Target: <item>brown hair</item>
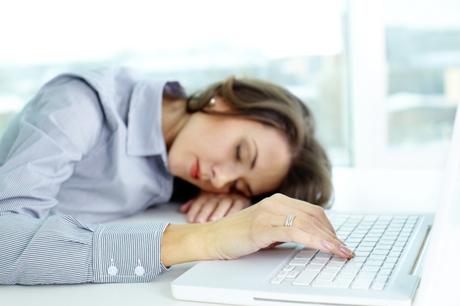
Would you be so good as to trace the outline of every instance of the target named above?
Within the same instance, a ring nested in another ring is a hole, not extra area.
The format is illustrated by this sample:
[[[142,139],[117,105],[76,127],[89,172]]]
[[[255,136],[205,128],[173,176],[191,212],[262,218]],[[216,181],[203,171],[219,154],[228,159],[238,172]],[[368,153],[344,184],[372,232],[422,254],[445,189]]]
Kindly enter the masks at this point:
[[[204,90],[193,94],[187,97],[187,111],[191,113],[199,111],[217,115],[245,117],[274,127],[285,133],[291,148],[292,160],[288,173],[280,186],[273,193],[279,192],[288,196],[323,206],[330,204],[333,191],[331,179],[331,163],[324,149],[315,137],[315,124],[313,116],[310,110],[300,99],[284,88],[266,81],[245,78],[238,79],[233,76],[221,82],[214,83]],[[224,99],[231,107],[233,111],[222,113],[213,111],[206,107],[213,96],[218,96]],[[256,196],[256,201],[270,194]]]

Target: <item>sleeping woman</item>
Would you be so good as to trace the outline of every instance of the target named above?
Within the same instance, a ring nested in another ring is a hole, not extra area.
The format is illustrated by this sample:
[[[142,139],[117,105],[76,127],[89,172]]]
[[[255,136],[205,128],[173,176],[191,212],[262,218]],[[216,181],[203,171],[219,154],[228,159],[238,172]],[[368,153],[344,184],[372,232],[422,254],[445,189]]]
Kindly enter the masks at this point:
[[[285,242],[295,242],[348,259],[354,255],[338,238],[323,209],[331,200],[333,190],[331,182],[331,165],[325,151],[315,137],[315,127],[312,113],[302,101],[286,89],[266,81],[231,77],[188,96],[178,81],[148,79],[137,71],[124,67],[114,67],[74,73],[61,74],[48,81],[11,121],[0,142],[0,284],[47,284],[68,283],[149,282],[175,264],[193,261],[233,259]],[[179,209],[187,215],[188,224],[179,224],[151,222],[139,223],[105,223],[141,212],[152,206],[171,201],[177,197],[186,202]]]

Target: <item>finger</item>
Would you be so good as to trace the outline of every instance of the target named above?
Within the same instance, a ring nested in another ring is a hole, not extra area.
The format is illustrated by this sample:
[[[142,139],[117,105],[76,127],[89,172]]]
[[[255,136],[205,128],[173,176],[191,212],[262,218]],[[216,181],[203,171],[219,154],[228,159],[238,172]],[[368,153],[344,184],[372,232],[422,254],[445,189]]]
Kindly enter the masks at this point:
[[[305,201],[303,204],[304,207],[298,207],[299,211],[306,212],[310,215],[315,217],[322,224],[334,235],[336,235],[335,229],[325,213],[323,208],[319,206],[314,205],[310,204],[306,205]]]
[[[194,199],[190,200],[180,206],[179,210],[183,213],[187,213],[190,208],[191,204],[195,201],[193,200]]]
[[[322,207],[303,201],[286,196],[282,194],[277,194],[269,199],[278,202],[282,205],[273,205],[273,207],[276,207],[276,211],[280,214],[285,214],[290,211],[291,212],[303,212],[313,216],[319,219],[331,232],[335,234],[335,231],[331,223],[327,217]]]
[[[238,199],[234,201],[232,205],[229,209],[226,214],[228,216],[239,211],[248,206],[250,205],[245,203],[247,202],[246,201],[241,199]]]
[[[207,198],[205,197],[199,197],[192,203],[189,210],[187,214],[187,218],[188,222],[193,223],[197,215],[201,209],[201,207],[207,200]]]
[[[295,217],[292,227],[298,229],[304,233],[304,238],[302,238],[296,234],[296,239],[302,239],[303,242],[295,241],[303,244],[306,246],[315,248],[325,252],[331,253],[344,258],[351,258],[354,254],[351,250],[346,247],[336,236],[331,233],[318,221],[312,219],[308,220],[301,217]],[[282,228],[290,228],[284,226],[284,218],[278,216],[273,218],[272,223],[279,224],[283,224]]]
[[[227,198],[223,199],[218,203],[218,204],[216,208],[210,217],[211,222],[212,221],[215,221],[220,219],[224,217],[232,205],[233,203],[231,199]]]
[[[311,220],[311,222],[315,224],[318,227],[325,231],[336,239],[338,239],[338,238],[334,229],[333,229],[332,225],[326,224],[321,220],[315,217],[314,216]],[[311,216],[310,214],[309,216]],[[331,229],[332,227],[332,231]]]
[[[318,227],[319,227],[324,231],[325,231],[330,235],[340,242],[341,244],[345,245],[345,241],[344,243],[337,235],[335,231],[333,232],[330,231],[328,227],[324,227],[323,223],[319,222],[318,219],[313,218],[311,221],[313,223]]]
[[[215,198],[209,200],[202,205],[201,208],[200,212],[196,216],[194,221],[198,223],[203,223],[207,222],[210,216],[214,211],[218,205],[219,201],[220,200]]]
[[[321,249],[322,251],[332,253],[345,258],[350,258],[355,256],[354,252],[346,246],[343,242],[333,235],[331,235],[329,231],[327,231],[323,228],[316,224],[314,224],[309,228],[309,232],[314,235],[316,235],[322,239],[321,243],[325,249]],[[332,242],[333,246],[330,244]]]
[[[285,234],[289,238],[294,242],[299,243],[312,248],[317,249],[323,252],[331,253],[340,257],[348,259],[353,257],[352,251],[345,247],[338,241],[329,237],[323,233],[319,232],[312,233],[310,232],[306,232],[296,227],[284,227]]]
[[[311,215],[301,210],[292,210],[293,213],[296,218],[299,218],[303,220],[309,220],[306,222],[310,223],[314,223],[316,224],[331,235],[337,238],[336,235],[335,231],[331,231],[329,227],[320,220],[314,216]],[[286,221],[287,216],[279,216],[278,223],[272,225],[284,225],[285,219]]]

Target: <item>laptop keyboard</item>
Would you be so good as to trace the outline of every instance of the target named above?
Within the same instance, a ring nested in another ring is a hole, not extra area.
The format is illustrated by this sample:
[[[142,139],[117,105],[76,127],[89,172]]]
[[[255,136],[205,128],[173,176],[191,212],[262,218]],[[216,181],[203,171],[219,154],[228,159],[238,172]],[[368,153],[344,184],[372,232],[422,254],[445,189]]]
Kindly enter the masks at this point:
[[[341,288],[383,290],[387,284],[413,232],[418,220],[419,216],[408,216],[346,215],[339,214],[328,216],[336,230],[338,238],[345,242],[348,247],[355,252],[356,256],[348,261],[337,256],[307,248],[298,250],[288,263],[279,270],[271,280],[271,284],[289,284],[295,286],[306,286],[320,288]]]

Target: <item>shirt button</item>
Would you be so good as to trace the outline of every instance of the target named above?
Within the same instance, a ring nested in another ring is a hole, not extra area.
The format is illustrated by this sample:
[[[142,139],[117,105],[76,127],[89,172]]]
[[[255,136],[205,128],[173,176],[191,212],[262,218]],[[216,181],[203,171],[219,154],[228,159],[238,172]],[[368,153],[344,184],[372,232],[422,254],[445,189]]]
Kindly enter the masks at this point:
[[[107,271],[109,275],[114,276],[118,273],[118,270],[116,266],[114,265],[113,258],[111,258],[111,264],[108,269]]]
[[[135,269],[135,274],[138,276],[143,276],[145,272],[145,269],[141,266],[137,266]]]
[[[108,269],[108,274],[114,276],[118,273],[118,270],[116,266],[110,266]]]
[[[134,271],[135,275],[139,276],[143,276],[145,274],[145,270],[141,264],[140,259],[138,259],[138,267],[137,265]]]

